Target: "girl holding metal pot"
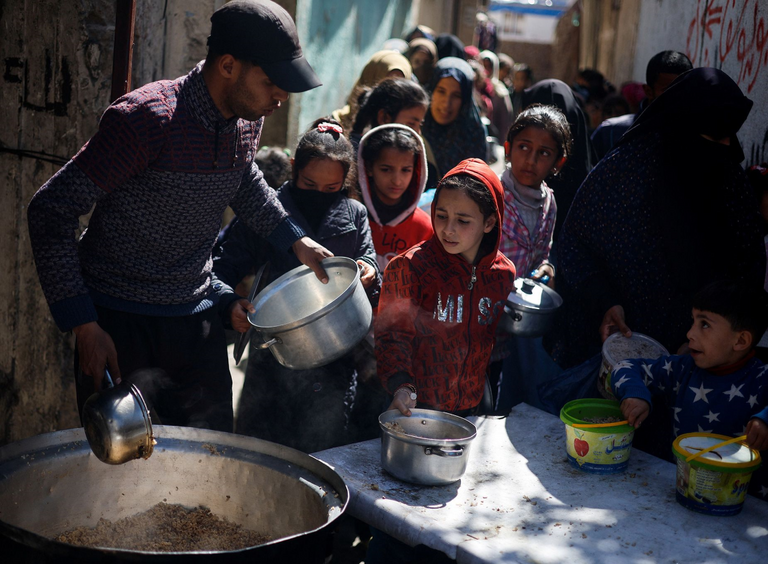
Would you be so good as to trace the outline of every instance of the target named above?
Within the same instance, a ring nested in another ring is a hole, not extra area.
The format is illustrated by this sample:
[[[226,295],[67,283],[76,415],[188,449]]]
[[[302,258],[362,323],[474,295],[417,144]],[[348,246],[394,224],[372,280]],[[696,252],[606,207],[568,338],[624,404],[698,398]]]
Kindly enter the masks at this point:
[[[504,219],[500,249],[515,264],[518,271],[535,280],[554,286],[555,268],[549,261],[558,210],[555,193],[546,182],[559,175],[573,151],[570,128],[565,114],[553,105],[532,104],[519,114],[507,133],[504,145],[507,166],[500,179],[504,190]],[[523,401],[535,405],[539,404],[534,384],[551,376],[551,364],[541,343],[541,335],[523,336],[503,324],[492,356],[491,379],[498,392],[495,409],[505,414],[516,403]],[[523,374],[536,375],[522,378]]]
[[[394,397],[389,409],[398,409],[407,417],[416,405],[466,416],[477,409],[483,399],[486,385],[486,372],[495,340],[495,333],[507,296],[514,288],[515,268],[512,262],[498,251],[503,213],[503,189],[498,178],[486,164],[478,159],[466,159],[451,170],[438,184],[432,210],[433,237],[393,259],[386,268],[375,328],[377,367],[383,386]]]
[[[432,206],[433,236],[393,259],[386,267],[375,328],[377,368],[383,386],[393,397],[388,410],[398,410],[409,418],[414,407],[434,409],[464,416],[476,413],[484,402],[487,370],[498,324],[508,295],[514,289],[515,265],[498,250],[503,216],[503,189],[496,174],[480,159],[467,159],[455,166],[438,184]],[[382,531],[373,529],[365,561],[374,564],[424,561],[424,556],[419,547],[411,548],[397,541]],[[432,457],[452,464],[454,460],[466,464],[466,457]],[[391,458],[402,466],[407,458],[396,456]],[[383,446],[382,457],[389,449]]]
[[[259,350],[252,340],[235,431],[278,443],[307,452],[314,452],[355,441],[355,433],[349,422],[357,385],[355,365],[352,353],[327,365],[307,370],[294,370],[283,367],[268,350]],[[360,279],[369,299],[375,304],[381,280],[365,206],[349,196],[355,184],[350,173],[356,154],[337,121],[325,118],[317,121],[299,140],[292,163],[294,177],[278,189],[278,198],[297,223],[323,243],[334,255],[355,258],[361,270]],[[231,289],[254,267],[270,261],[270,282],[300,265],[295,256],[270,246],[243,224],[236,222],[231,225],[227,238],[219,247],[214,260],[214,274],[224,284],[230,305],[226,308],[228,320],[236,331],[245,332],[250,326],[246,314],[255,311],[251,302],[236,295]]]

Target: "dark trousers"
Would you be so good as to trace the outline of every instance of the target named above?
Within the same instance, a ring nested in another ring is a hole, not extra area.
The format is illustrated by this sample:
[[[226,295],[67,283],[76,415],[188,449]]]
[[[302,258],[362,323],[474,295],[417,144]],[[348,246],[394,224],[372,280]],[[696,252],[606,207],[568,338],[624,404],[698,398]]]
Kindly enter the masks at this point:
[[[308,370],[294,370],[281,366],[271,352],[259,350],[252,346],[249,351],[248,364],[239,406],[236,432],[281,444],[308,453],[316,452],[356,441],[350,419],[356,395],[357,383],[356,371],[349,355],[327,365]]]
[[[178,317],[161,317],[141,315],[117,311],[97,306],[99,326],[108,333],[115,343],[121,376],[138,387],[149,407],[153,424],[185,426],[233,432],[232,383],[228,365],[225,333],[217,311],[213,308],[193,315]],[[93,392],[93,380],[80,372],[76,353],[75,358],[76,385],[78,408],[81,413],[84,402]]]

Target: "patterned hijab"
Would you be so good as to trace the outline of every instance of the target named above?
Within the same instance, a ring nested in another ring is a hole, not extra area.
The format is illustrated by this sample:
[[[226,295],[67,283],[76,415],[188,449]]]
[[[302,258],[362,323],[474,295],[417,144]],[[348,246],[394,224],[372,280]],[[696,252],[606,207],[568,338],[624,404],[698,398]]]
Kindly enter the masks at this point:
[[[439,176],[442,176],[463,160],[470,158],[486,159],[487,144],[485,138],[485,130],[472,97],[474,71],[466,61],[455,57],[448,57],[438,61],[429,90],[431,94],[443,78],[453,78],[460,84],[462,103],[458,116],[451,124],[439,125],[432,116],[431,110],[427,112],[422,129],[422,136],[428,141],[434,154]]]

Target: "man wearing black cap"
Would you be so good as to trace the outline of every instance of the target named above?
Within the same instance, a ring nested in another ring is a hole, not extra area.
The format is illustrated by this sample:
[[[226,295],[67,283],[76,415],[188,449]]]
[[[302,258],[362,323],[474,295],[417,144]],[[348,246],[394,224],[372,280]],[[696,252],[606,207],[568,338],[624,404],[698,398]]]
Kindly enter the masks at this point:
[[[176,80],[151,83],[116,100],[102,116],[98,131],[87,144],[35,194],[28,208],[29,232],[40,281],[58,328],[76,333],[77,388],[79,408],[92,391],[100,387],[106,366],[114,377],[134,380],[153,406],[155,422],[232,431],[231,379],[228,368],[224,330],[219,313],[232,305],[217,299],[223,285],[211,277],[211,253],[224,210],[229,204],[246,224],[276,247],[289,248],[323,280],[327,277],[319,261],[332,254],[306,236],[285,211],[253,161],[264,119],[288,99],[288,92],[303,92],[321,84],[302,53],[294,23],[285,9],[270,1],[234,0],[213,13],[208,57],[187,75]],[[89,226],[78,242],[73,236],[80,216],[94,208]]]

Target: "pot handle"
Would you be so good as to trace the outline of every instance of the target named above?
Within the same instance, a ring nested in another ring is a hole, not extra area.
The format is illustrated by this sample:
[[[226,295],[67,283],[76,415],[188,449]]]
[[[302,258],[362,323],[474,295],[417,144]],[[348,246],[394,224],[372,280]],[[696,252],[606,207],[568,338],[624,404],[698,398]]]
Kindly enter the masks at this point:
[[[253,343],[254,346],[258,349],[263,350],[269,348],[274,345],[282,343],[282,342],[278,337],[274,337],[268,341],[261,343]]]
[[[105,366],[105,379],[107,383],[106,389],[115,387],[114,382],[108,369]]]
[[[442,457],[458,457],[463,455],[464,451],[464,447],[461,445],[456,445],[452,447],[426,446],[424,447],[424,451],[426,455],[436,455]]]
[[[507,313],[514,322],[518,322],[522,320],[523,319],[523,315],[517,311],[513,309],[506,305],[505,309],[505,313]]]

